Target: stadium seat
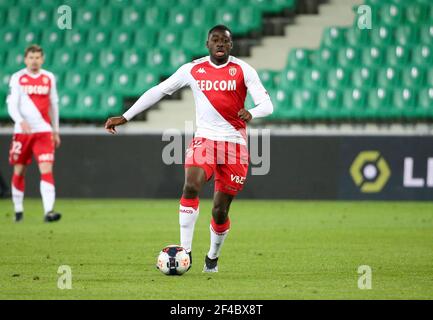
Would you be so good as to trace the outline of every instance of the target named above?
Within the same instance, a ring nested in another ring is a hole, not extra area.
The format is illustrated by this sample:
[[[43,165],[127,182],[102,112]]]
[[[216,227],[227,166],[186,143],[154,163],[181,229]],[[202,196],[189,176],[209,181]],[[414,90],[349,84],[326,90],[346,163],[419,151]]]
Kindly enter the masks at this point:
[[[10,48],[14,46],[18,41],[18,29],[14,28],[6,27],[8,28],[0,28],[0,48]]]
[[[7,61],[7,65],[10,69],[18,71],[18,70],[23,68],[25,67],[24,62],[24,51],[20,48],[15,48],[8,51]]]
[[[59,28],[52,28],[48,29],[44,29],[42,32],[41,43],[42,48],[47,49],[55,48],[59,48],[63,46],[63,39],[64,33],[63,31],[58,29]]]
[[[394,33],[395,28],[383,25],[379,27],[373,28],[371,34],[371,44],[373,45],[382,46],[386,46],[393,45],[394,43]]]
[[[98,95],[90,91],[79,91],[77,95],[76,106],[76,114],[80,119],[85,120],[95,120],[99,118],[96,116],[99,112],[100,100]]]
[[[368,29],[362,29],[355,27],[351,27],[353,28],[348,28],[345,34],[346,39],[345,40],[346,43],[351,46],[361,46],[365,47],[370,45],[371,43],[371,38],[372,30]]]
[[[339,68],[332,69],[328,70],[327,77],[327,82],[329,87],[335,89],[342,89],[350,85],[351,81],[351,75],[349,69],[344,69],[339,67]]]
[[[406,21],[414,25],[418,25],[427,22],[430,7],[425,3],[426,4],[420,3],[408,3],[405,12]]]
[[[120,17],[120,11],[110,6],[107,6],[100,9],[98,15],[98,23],[100,27],[110,28],[114,26],[118,26],[119,25]]]
[[[302,119],[310,119],[313,113],[313,109],[316,107],[317,99],[316,92],[311,90],[303,89],[298,90],[293,90],[292,100],[289,107],[293,110],[294,109],[299,110],[300,116],[302,116]]]
[[[133,31],[127,28],[118,28],[114,30],[113,30],[111,35],[110,46],[112,48],[121,49],[125,49],[130,48],[132,43],[134,39],[134,35]]]
[[[16,0],[0,0],[0,8],[6,8],[14,6],[16,4]]]
[[[38,7],[32,8],[30,15],[30,25],[35,27],[42,28],[52,27],[53,15],[53,11],[50,7]]]
[[[121,64],[121,53],[119,50],[115,49],[104,49],[100,51],[99,56],[99,63],[100,67],[105,68],[115,68],[120,66]]]
[[[273,113],[270,116],[270,118],[279,119],[296,120],[301,119],[302,113],[298,110],[293,108],[290,102],[291,98],[290,95],[290,91],[286,91],[279,89],[275,90],[270,90],[269,93],[271,99],[273,103],[274,109]],[[249,96],[250,101],[248,105],[250,108],[254,107],[254,103],[251,97]]]
[[[368,67],[378,67],[382,66],[385,60],[385,53],[383,49],[379,47],[375,46],[374,46],[362,49],[362,64]]]
[[[399,70],[393,67],[387,67],[389,68],[385,68],[378,70],[377,81],[378,86],[386,88],[393,87],[400,85],[400,74]]]
[[[172,27],[185,28],[189,26],[191,21],[190,18],[190,9],[189,9],[185,7],[174,7],[170,9],[169,13],[169,17],[168,21],[170,26]]]
[[[399,88],[394,91],[393,108],[390,109],[389,113],[391,117],[395,118],[399,118],[403,117],[407,119],[416,118],[415,108],[417,103],[416,95],[412,89],[408,88]]]
[[[26,26],[30,16],[30,9],[25,7],[22,7],[17,6],[13,7],[9,7],[8,9],[7,20],[7,26],[12,27],[21,27]]]
[[[396,44],[398,44],[404,46],[414,45],[418,43],[419,43],[419,30],[417,26],[408,25],[404,25],[396,28],[395,35]]]
[[[433,69],[429,68],[428,70],[427,68],[427,85],[429,86],[433,86]]]
[[[165,27],[167,24],[168,12],[168,8],[158,7],[154,6],[156,7],[150,7],[146,9],[145,16],[145,22],[147,26],[151,27],[160,28],[158,29]]]
[[[18,42],[20,46],[24,48],[31,44],[38,43],[40,43],[40,34],[41,34],[40,30],[33,27],[34,28],[22,28],[19,33]]]
[[[60,118],[63,119],[72,119],[80,117],[77,113],[76,106],[76,96],[74,92],[73,91],[60,89],[59,92],[59,110]]]
[[[156,29],[147,27],[145,27],[138,30],[137,29],[134,33],[132,46],[135,48],[140,49],[149,49],[154,48],[157,44],[157,33],[158,33]]]
[[[355,67],[360,65],[361,61],[361,54],[359,49],[355,47],[341,47],[338,51],[338,63],[343,67]]]
[[[390,66],[397,67],[403,66],[407,64],[410,60],[410,50],[408,47],[404,47],[399,45],[397,46],[392,46],[388,47],[387,52],[387,56],[386,61]]]
[[[80,49],[77,54],[77,60],[75,66],[76,67],[80,70],[84,72],[91,70],[99,65],[99,51],[95,49],[86,48],[84,49]]]
[[[334,67],[336,66],[337,58],[337,52],[335,49],[329,48],[320,48],[318,49],[313,51],[310,56],[312,64],[318,67]]]
[[[250,6],[241,6],[239,10],[239,18],[238,20],[239,24],[238,29],[241,34],[245,34],[251,31],[255,31],[260,29],[262,24],[262,21],[261,12],[258,8]]]
[[[283,71],[282,72],[280,79],[281,79],[280,86],[283,89],[287,89],[287,90],[299,87],[302,85],[302,71],[299,70],[294,68],[288,68]]]
[[[178,47],[181,41],[181,39],[179,31],[175,28],[165,28],[159,32],[158,43],[158,47],[161,48],[165,48],[170,49]]]
[[[424,69],[421,68],[416,66],[406,66],[402,71],[402,85],[411,88],[419,88],[425,85],[425,76]]]
[[[299,48],[295,49],[292,49],[289,53],[287,62],[287,66],[297,68],[301,67],[302,68],[311,66],[311,62],[310,58],[311,50]]]
[[[385,119],[389,115],[389,111],[392,105],[392,91],[388,89],[381,87],[369,90],[368,102],[367,107],[364,112],[365,117],[372,119]]]
[[[342,27],[331,27],[329,28],[325,28],[322,35],[321,46],[324,47],[337,47],[337,48],[345,45],[346,44],[345,37],[345,33],[346,29]]]
[[[318,91],[318,100],[317,107],[314,109],[313,114],[314,118],[318,120],[334,120],[337,118],[341,108],[342,97],[340,91],[335,89],[323,89]]]
[[[217,7],[217,8],[215,12],[215,24],[222,24],[226,25],[231,29],[234,34],[239,34],[239,32],[238,25],[239,27],[238,18],[238,9],[234,7]]]
[[[141,95],[142,94],[147,90],[156,85],[159,83],[159,75],[155,71],[147,69],[142,69],[138,70],[136,75],[136,79],[133,90],[137,96]]]
[[[87,6],[84,7],[77,7],[75,10],[75,18],[74,22],[76,26],[80,29],[89,29],[97,25],[98,21],[97,9]]]
[[[111,87],[113,92],[119,94],[126,96],[134,95],[135,74],[134,71],[126,69],[118,69],[113,72],[112,77],[112,85]]]
[[[424,44],[429,45],[431,46],[433,42],[433,20],[430,25],[427,25],[421,26],[420,35],[421,42]]]
[[[367,101],[368,95],[364,90],[356,88],[352,89],[346,89],[343,94],[343,100],[342,107],[339,113],[341,118],[346,119],[354,120],[358,119],[362,119]]]
[[[14,73],[19,70],[8,68],[9,69],[1,68],[0,71],[0,91],[4,92],[8,92],[9,88],[9,84],[10,78],[12,75]]]
[[[62,85],[67,89],[73,90],[77,91],[83,89],[86,85],[86,74],[77,70],[69,70],[65,72],[64,84]]]
[[[67,47],[73,48],[80,47],[84,47],[87,42],[87,31],[85,30],[73,28],[72,30],[65,30],[64,33],[65,31],[64,45]]]
[[[276,74],[276,72],[271,70],[259,70],[258,73],[260,79],[264,87],[268,90],[274,89],[276,86],[274,80],[274,78]]]
[[[106,117],[115,116],[122,113],[123,107],[123,102],[121,96],[116,94],[108,93],[103,93],[100,97],[100,109],[98,113],[96,114],[98,118],[102,120],[108,118]]]
[[[373,88],[376,84],[376,74],[374,70],[366,67],[363,67],[359,68],[354,68],[352,71],[352,85],[357,88],[364,89],[369,89]]]
[[[122,64],[123,68],[139,68],[146,65],[146,53],[144,50],[136,49],[128,49],[123,51]]]
[[[174,50],[170,50],[169,64],[168,68],[167,73],[171,74],[175,72],[179,67],[186,63],[191,61],[191,55],[187,50],[181,49],[172,49]]]
[[[316,68],[311,68],[313,69],[308,69],[304,71],[303,78],[303,87],[311,89],[320,89],[325,87],[326,85],[326,73],[327,72],[322,69]]]
[[[144,11],[145,10],[134,7],[126,7],[122,9],[121,18],[122,16],[121,24],[123,27],[130,28],[139,28],[143,26],[144,24],[143,17],[144,19]]]
[[[433,63],[433,46],[421,45],[417,45],[419,46],[415,46],[412,50],[412,63],[418,65],[422,67],[428,67],[432,65]]]
[[[425,119],[429,118],[429,119],[433,118],[433,86],[431,87],[424,88],[420,90],[418,95],[419,99],[418,98],[419,103],[418,104],[416,109],[415,107],[415,113],[418,118]]]
[[[380,7],[380,19],[381,23],[383,23],[387,25],[394,26],[401,25],[404,21],[404,14],[403,7],[395,4],[384,4],[384,5]]]
[[[89,72],[88,79],[87,88],[92,91],[95,92],[105,92],[109,91],[111,83],[111,79],[110,72],[103,69],[93,69]]]
[[[206,55],[209,52],[205,45],[206,41],[207,33],[204,29],[196,27],[191,27],[183,30],[181,38],[181,47],[189,49],[193,55],[197,57]]]
[[[147,53],[147,61],[146,66],[151,69],[154,70],[162,75],[169,76],[171,72],[167,72],[167,68],[169,65],[169,52],[166,50],[158,48],[150,50]]]
[[[6,93],[1,91],[0,92],[0,120],[4,120],[9,119],[9,115],[7,109],[6,97]]]
[[[191,20],[193,26],[202,28],[205,30],[207,30],[214,25],[215,25],[215,8],[210,7],[198,6],[199,7],[195,7],[192,11]]]
[[[75,55],[76,53],[72,50],[64,48],[60,49],[57,49],[54,51],[51,66],[54,70],[65,70],[73,68],[75,64]]]

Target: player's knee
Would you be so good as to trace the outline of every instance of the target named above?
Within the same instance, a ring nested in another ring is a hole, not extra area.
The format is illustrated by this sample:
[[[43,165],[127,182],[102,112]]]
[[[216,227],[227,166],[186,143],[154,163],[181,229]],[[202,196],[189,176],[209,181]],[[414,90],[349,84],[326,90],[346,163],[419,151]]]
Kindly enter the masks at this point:
[[[190,197],[189,198],[198,196],[198,194],[200,190],[200,185],[198,182],[192,181],[187,181],[184,185],[183,192],[184,196]]]
[[[226,206],[220,205],[217,204],[216,206],[215,204],[212,210],[212,216],[216,224],[223,224],[227,221],[228,215],[228,209]]]

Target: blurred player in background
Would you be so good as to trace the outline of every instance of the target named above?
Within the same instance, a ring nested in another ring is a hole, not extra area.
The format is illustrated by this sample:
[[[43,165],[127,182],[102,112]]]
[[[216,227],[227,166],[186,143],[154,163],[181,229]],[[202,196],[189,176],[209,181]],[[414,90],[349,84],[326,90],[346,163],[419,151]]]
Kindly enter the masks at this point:
[[[136,103],[122,116],[108,119],[104,127],[111,133],[116,133],[115,127],[125,123],[141,112],[152,106],[166,95],[170,95],[182,88],[188,86],[193,90],[196,106],[196,119],[197,131],[185,155],[185,182],[180,203],[179,215],[181,244],[191,256],[191,251],[194,228],[199,212],[199,194],[204,184],[215,175],[215,188],[210,229],[210,248],[205,258],[204,272],[218,272],[217,263],[222,246],[230,227],[229,210],[231,202],[237,193],[242,190],[248,170],[248,159],[246,125],[251,119],[267,116],[274,110],[269,96],[259,79],[257,72],[248,64],[230,55],[233,46],[232,33],[226,26],[217,25],[209,31],[206,45],[210,55],[182,66],[168,79],[144,93]],[[251,94],[256,106],[248,111],[244,108],[247,91]]]
[[[55,147],[60,147],[58,99],[55,77],[51,72],[41,69],[44,59],[44,53],[42,48],[36,45],[31,45],[25,50],[24,61],[26,67],[11,76],[7,101],[9,115],[15,123],[13,139],[9,153],[9,163],[13,165],[12,190],[12,197],[15,210],[15,222],[22,221],[24,209],[23,205],[25,185],[25,175],[27,167],[32,162],[32,156],[36,158],[41,176],[40,187],[44,211],[44,222],[58,221],[62,214],[54,212],[55,194],[55,188],[53,176],[53,168]]]

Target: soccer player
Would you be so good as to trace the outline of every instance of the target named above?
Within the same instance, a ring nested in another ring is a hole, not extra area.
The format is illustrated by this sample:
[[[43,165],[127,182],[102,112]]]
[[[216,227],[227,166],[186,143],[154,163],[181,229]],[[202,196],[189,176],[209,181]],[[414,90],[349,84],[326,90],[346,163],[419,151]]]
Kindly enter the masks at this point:
[[[179,216],[181,245],[191,254],[194,227],[199,213],[199,195],[204,184],[214,176],[215,188],[210,226],[210,248],[206,256],[203,272],[218,272],[217,262],[225,239],[229,233],[230,221],[228,215],[231,202],[238,192],[242,190],[248,170],[248,160],[246,123],[255,118],[263,117],[272,113],[273,106],[269,96],[259,79],[257,72],[245,62],[230,55],[233,45],[231,30],[223,25],[218,25],[209,30],[206,44],[210,55],[182,66],[168,79],[145,92],[130,109],[121,116],[108,119],[104,127],[111,133],[116,133],[115,127],[125,123],[160,100],[166,95],[170,95],[182,88],[188,86],[193,90],[196,106],[196,133],[185,155],[185,183],[180,201]],[[251,94],[255,107],[249,110],[243,108],[247,92]]]
[[[44,53],[42,48],[36,45],[32,45],[25,49],[24,58],[25,68],[17,72],[10,77],[9,92],[7,99],[8,111],[15,124],[13,137],[9,153],[9,162],[13,166],[12,189],[12,197],[15,210],[15,222],[22,221],[24,209],[23,205],[25,185],[25,175],[27,167],[32,162],[32,156],[36,158],[41,176],[40,187],[44,211],[44,222],[51,222],[58,221],[61,217],[60,213],[54,212],[55,194],[55,188],[53,176],[53,168],[55,147],[59,147],[61,142],[59,134],[59,122],[58,99],[55,77],[51,72],[41,69],[44,59]]]

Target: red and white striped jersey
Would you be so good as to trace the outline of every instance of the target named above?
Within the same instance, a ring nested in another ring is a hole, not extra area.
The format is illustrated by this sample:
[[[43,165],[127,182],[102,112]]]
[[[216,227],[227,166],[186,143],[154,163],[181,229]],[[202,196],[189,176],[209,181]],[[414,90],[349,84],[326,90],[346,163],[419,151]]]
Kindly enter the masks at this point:
[[[188,86],[192,89],[196,106],[196,122],[197,130],[195,136],[202,137],[218,141],[228,141],[242,144],[246,144],[246,123],[238,117],[239,110],[244,108],[245,99],[248,91],[256,106],[271,100],[262,84],[256,71],[245,62],[237,58],[230,56],[226,64],[220,65],[212,64],[209,55],[182,66],[170,77],[157,86],[164,94],[170,95],[181,88]],[[254,117],[254,109],[249,110]]]
[[[15,124],[14,133],[23,133],[20,124],[23,120],[28,122],[31,128],[32,132],[44,132],[59,131],[59,125],[58,97],[55,78],[52,73],[42,69],[38,74],[32,74],[26,69],[22,69],[11,76],[9,87],[9,94],[7,98],[8,111]]]

